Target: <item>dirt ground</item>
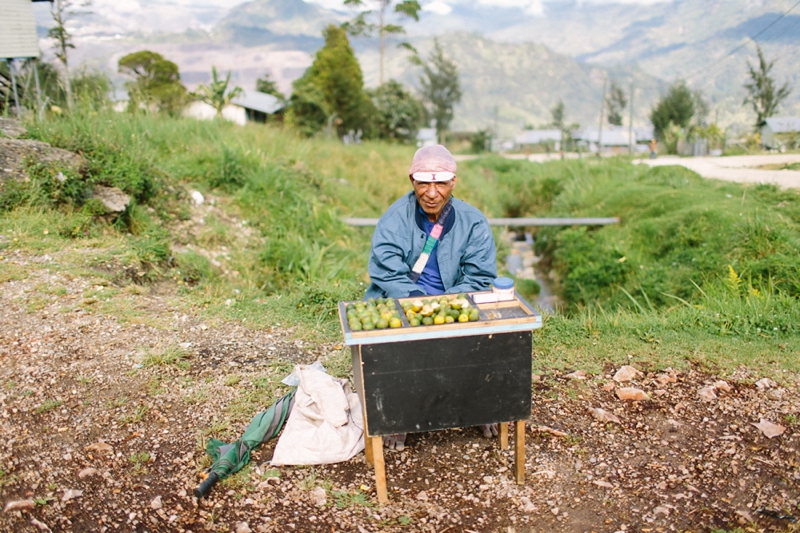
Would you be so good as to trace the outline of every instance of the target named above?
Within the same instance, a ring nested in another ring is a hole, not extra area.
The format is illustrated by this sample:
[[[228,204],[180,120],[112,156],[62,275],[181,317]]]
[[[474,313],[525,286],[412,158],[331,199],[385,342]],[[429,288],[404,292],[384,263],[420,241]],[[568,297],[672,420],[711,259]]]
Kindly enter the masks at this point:
[[[256,450],[249,468],[217,488],[200,503],[191,496],[208,461],[203,448],[207,435],[237,436],[257,411],[268,406],[288,388],[278,383],[297,363],[342,360],[342,345],[311,347],[294,337],[291,326],[254,331],[239,324],[208,322],[183,302],[172,284],[143,287],[61,268],[59,256],[9,253],[0,260],[0,491],[5,509],[0,515],[1,531],[28,532],[340,531],[511,532],[643,532],[731,530],[738,527],[748,531],[797,531],[800,514],[799,394],[797,376],[786,374],[777,383],[743,371],[721,380],[698,369],[654,372],[640,364],[632,381],[615,382],[616,367],[598,375],[548,373],[532,377],[532,411],[526,426],[526,479],[521,487],[513,479],[513,455],[473,428],[409,435],[405,451],[385,454],[391,503],[378,505],[372,474],[362,453],[344,463],[315,467],[270,467],[275,440]],[[618,397],[622,388],[638,388],[650,399],[625,402]],[[782,433],[769,438],[771,428]]]

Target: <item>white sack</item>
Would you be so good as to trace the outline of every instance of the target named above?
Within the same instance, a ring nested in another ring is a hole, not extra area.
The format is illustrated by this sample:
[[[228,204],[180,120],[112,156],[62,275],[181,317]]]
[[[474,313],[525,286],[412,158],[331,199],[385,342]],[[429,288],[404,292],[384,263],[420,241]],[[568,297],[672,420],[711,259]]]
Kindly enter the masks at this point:
[[[306,365],[297,365],[294,370],[300,381],[294,400],[294,405],[276,446],[271,462],[272,466],[327,464],[345,461],[364,450],[363,421],[360,403],[357,395],[351,391],[349,384],[346,380],[338,380],[325,373]]]

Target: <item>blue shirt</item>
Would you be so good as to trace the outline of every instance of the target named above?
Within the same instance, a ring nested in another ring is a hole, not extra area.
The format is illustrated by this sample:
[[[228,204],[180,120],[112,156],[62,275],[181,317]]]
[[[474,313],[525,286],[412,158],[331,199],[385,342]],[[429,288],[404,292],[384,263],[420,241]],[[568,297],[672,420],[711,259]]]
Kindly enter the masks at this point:
[[[423,271],[417,283],[428,295],[435,295],[442,294],[446,291],[440,274],[437,258],[437,252],[439,243],[438,242],[431,253]],[[430,222],[426,213],[423,222],[425,233],[429,236],[436,223]],[[425,213],[420,207],[420,212]]]

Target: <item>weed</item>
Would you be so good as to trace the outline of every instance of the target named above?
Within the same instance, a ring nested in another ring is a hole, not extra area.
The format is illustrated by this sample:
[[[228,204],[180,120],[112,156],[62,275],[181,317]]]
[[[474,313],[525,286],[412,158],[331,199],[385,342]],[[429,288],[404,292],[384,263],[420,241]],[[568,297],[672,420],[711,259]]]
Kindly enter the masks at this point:
[[[94,379],[90,376],[84,375],[79,375],[77,379],[79,383],[85,386],[91,384],[93,380]]]
[[[223,486],[229,489],[240,491],[247,490],[251,484],[251,474],[253,470],[253,466],[251,464],[247,464],[242,469],[226,478],[221,482]]]
[[[57,498],[49,496],[44,496],[46,497],[33,498],[33,500],[36,506],[42,506],[46,505],[51,501],[53,501]]]
[[[262,472],[261,477],[263,479],[275,478],[279,478],[281,477],[281,473],[279,469],[273,469],[275,468],[271,469],[267,469]]]
[[[110,409],[114,409],[124,406],[128,401],[128,397],[123,395],[123,396],[116,397],[108,399],[105,404],[107,409],[112,410]]]
[[[165,389],[162,385],[162,378],[158,376],[155,376],[148,381],[147,386],[147,394],[150,396],[157,396],[163,393]]]
[[[189,354],[182,348],[176,345],[171,345],[161,352],[156,353],[146,352],[145,357],[142,364],[144,368],[159,366],[171,366],[183,370],[190,368],[191,364],[188,360]]]
[[[56,408],[63,404],[63,400],[46,400],[40,405],[36,409],[36,413],[44,413]]]
[[[142,404],[142,405],[137,406],[133,413],[123,416],[119,418],[119,422],[124,425],[133,424],[141,422],[146,416],[149,410],[147,406]]]
[[[26,311],[29,313],[33,313],[42,309],[47,306],[50,302],[49,298],[37,297],[33,297],[28,300],[26,307]]]
[[[236,374],[231,374],[233,375],[228,375],[224,377],[223,382],[224,385],[229,387],[233,387],[237,385],[241,380],[241,376]]]
[[[207,391],[206,387],[194,387],[191,392],[183,397],[186,402],[191,405],[194,405],[202,403],[206,400],[207,396]]]
[[[0,470],[0,489],[12,484],[19,479],[19,475],[6,475],[8,474],[5,470]]]
[[[369,500],[368,495],[362,492],[354,492],[354,493],[343,491],[333,491],[332,494],[336,507],[342,509],[353,507],[366,507],[370,508],[374,506]]]
[[[134,466],[134,473],[139,474],[143,474],[147,472],[146,468],[143,466],[150,461],[151,457],[148,452],[137,452],[130,456],[129,460]]]
[[[793,426],[797,425],[798,421],[798,419],[797,415],[793,413],[788,413],[790,414],[786,414],[784,418],[786,422],[789,426]]]

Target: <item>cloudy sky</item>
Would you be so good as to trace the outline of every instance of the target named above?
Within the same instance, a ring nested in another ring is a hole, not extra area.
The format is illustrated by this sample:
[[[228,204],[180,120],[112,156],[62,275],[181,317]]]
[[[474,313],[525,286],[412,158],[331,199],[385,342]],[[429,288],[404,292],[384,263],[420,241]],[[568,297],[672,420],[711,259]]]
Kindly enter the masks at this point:
[[[83,19],[75,34],[79,38],[85,35],[104,35],[125,34],[131,32],[160,32],[179,33],[190,28],[210,30],[231,8],[247,2],[239,0],[92,0],[88,10],[96,15],[89,21]],[[567,3],[588,4],[616,3],[637,4],[650,4],[674,0],[419,0],[425,11],[442,15],[448,14],[455,5],[466,2],[507,7],[520,7],[530,16],[542,15],[547,4]],[[46,28],[52,25],[48,2],[34,3],[34,10],[38,24]],[[343,0],[305,0],[332,9],[347,11],[343,4]],[[76,5],[83,0],[76,0]],[[364,0],[368,5],[371,0]]]

